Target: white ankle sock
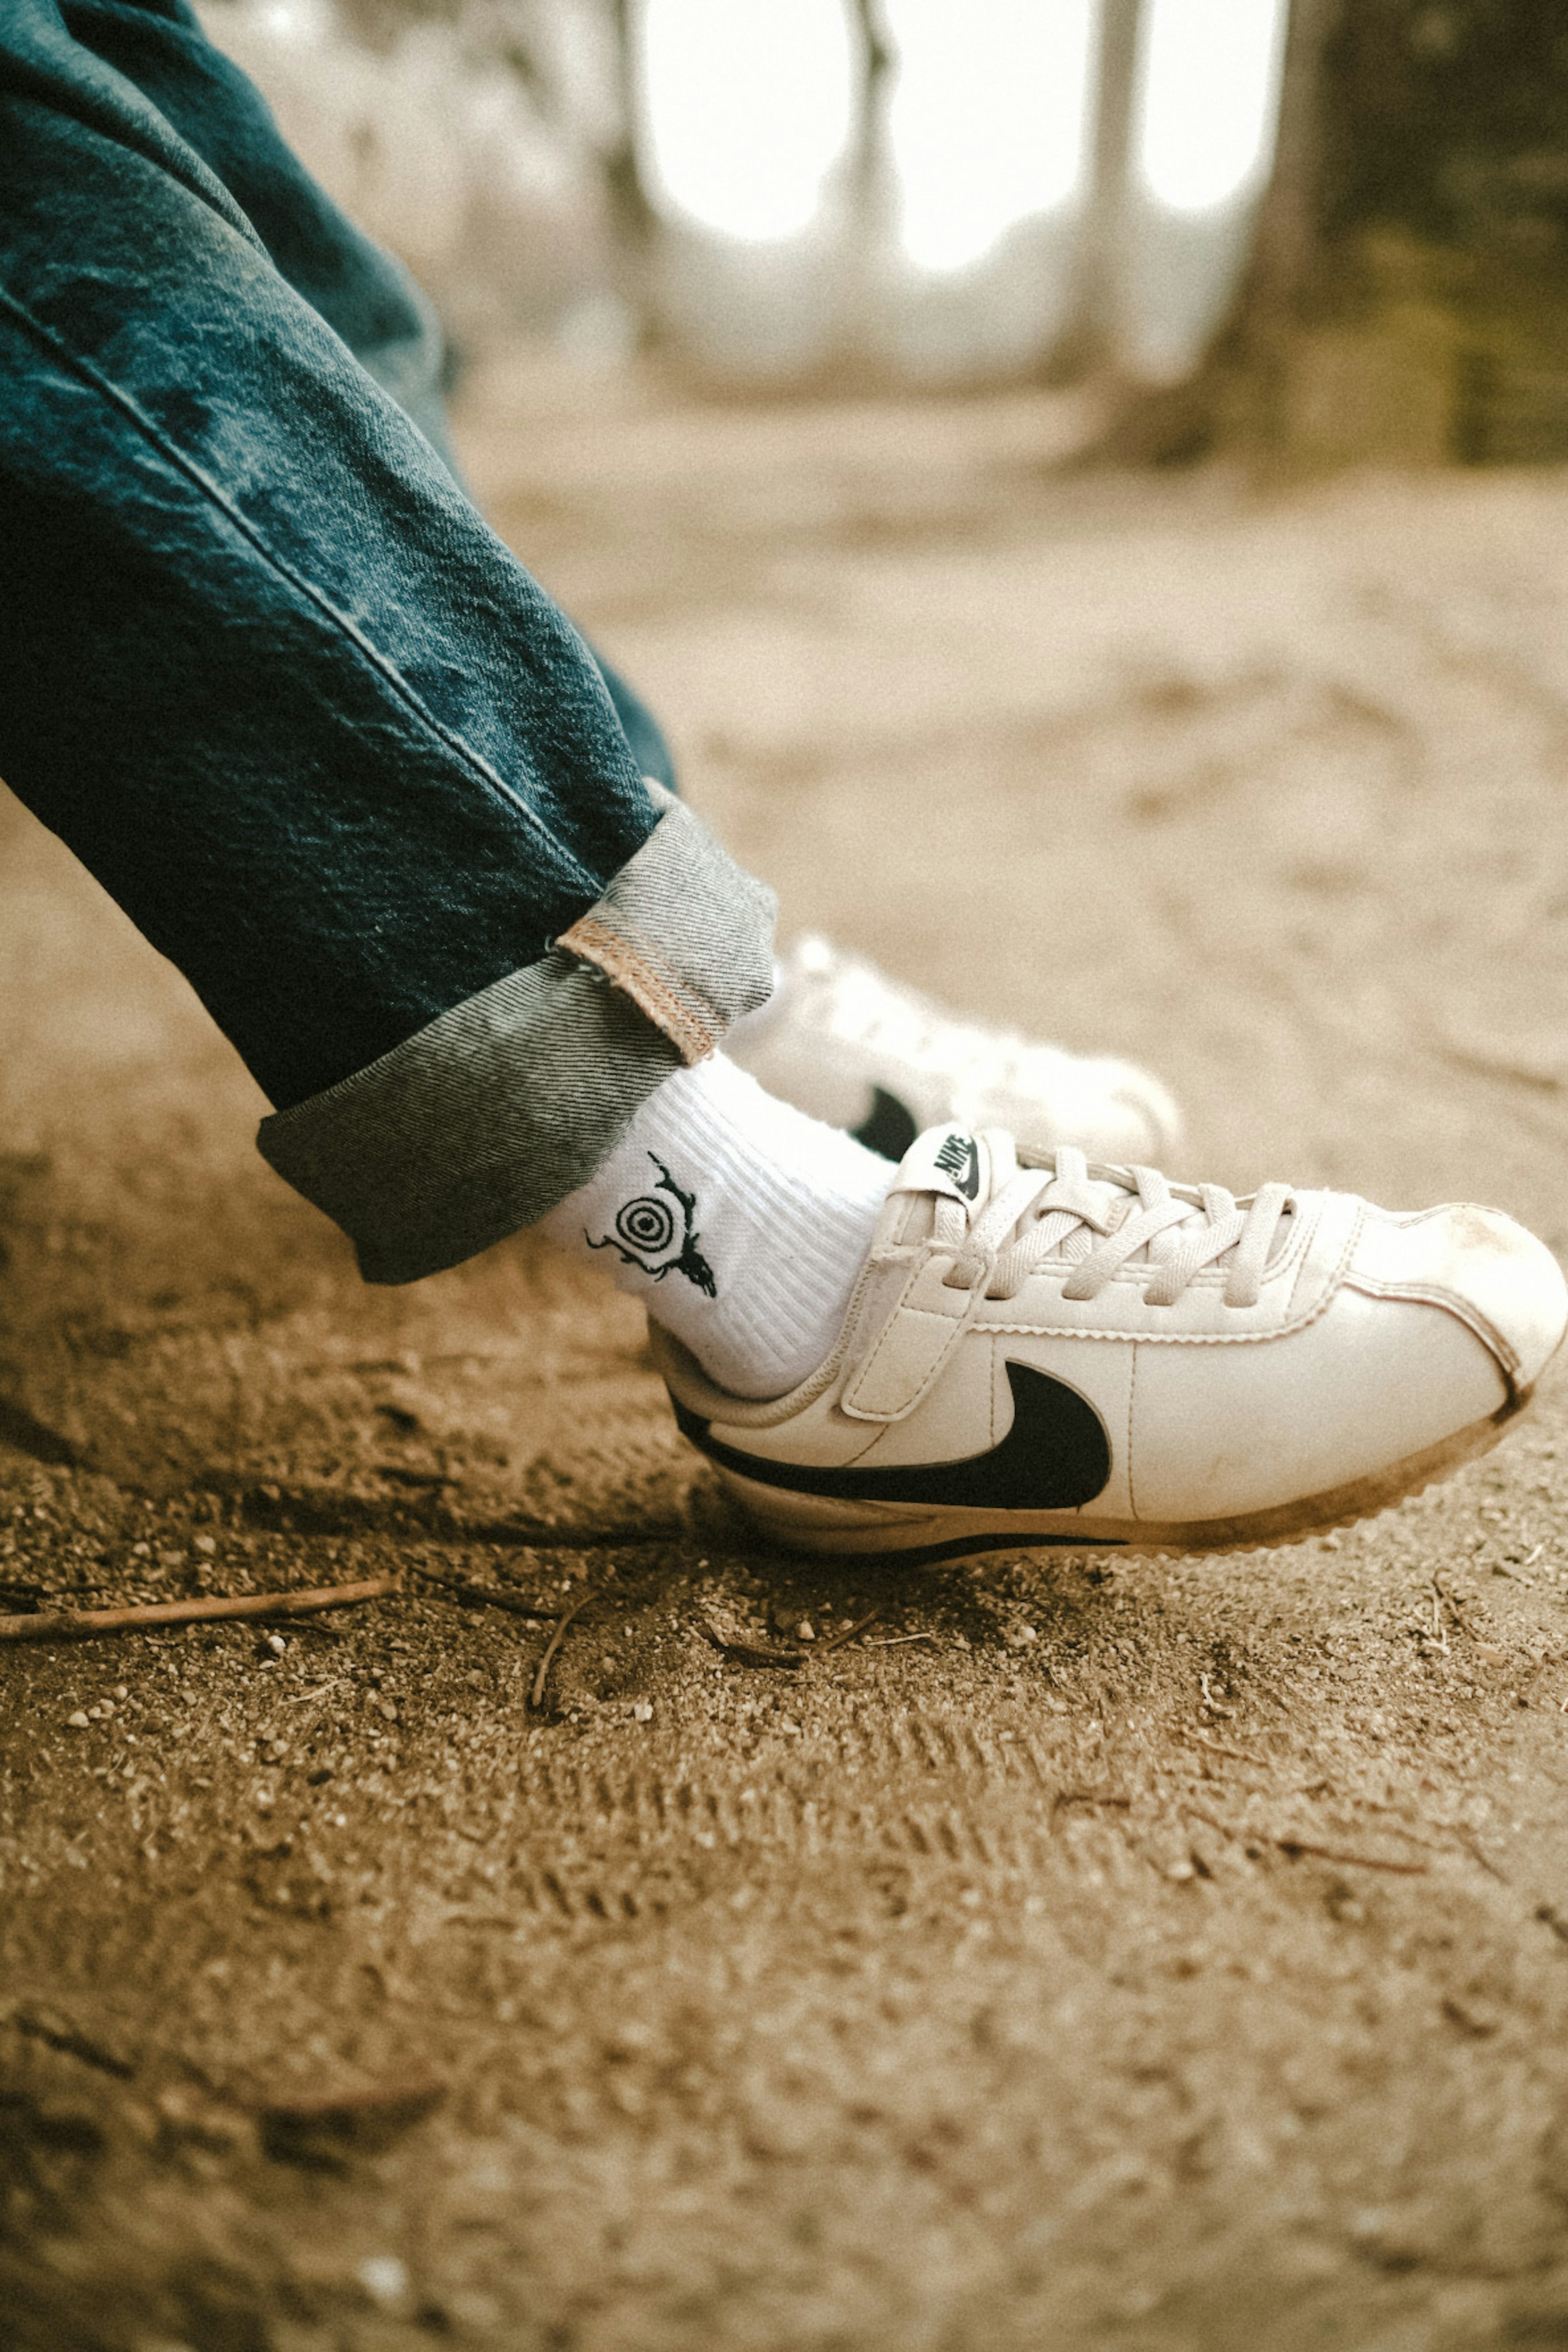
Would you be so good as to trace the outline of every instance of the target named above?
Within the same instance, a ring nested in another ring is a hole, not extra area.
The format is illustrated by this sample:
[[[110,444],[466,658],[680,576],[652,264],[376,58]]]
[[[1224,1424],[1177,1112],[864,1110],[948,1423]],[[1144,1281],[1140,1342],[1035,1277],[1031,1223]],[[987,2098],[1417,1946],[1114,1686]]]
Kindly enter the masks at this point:
[[[542,1230],[562,1244],[611,1262],[618,1286],[645,1299],[649,1314],[684,1341],[719,1387],[754,1400],[780,1395],[812,1372],[833,1345],[893,1173],[891,1166],[850,1138],[777,1099],[721,1055],[674,1074],[641,1106],[622,1140],[589,1182],[567,1197],[542,1222]]]

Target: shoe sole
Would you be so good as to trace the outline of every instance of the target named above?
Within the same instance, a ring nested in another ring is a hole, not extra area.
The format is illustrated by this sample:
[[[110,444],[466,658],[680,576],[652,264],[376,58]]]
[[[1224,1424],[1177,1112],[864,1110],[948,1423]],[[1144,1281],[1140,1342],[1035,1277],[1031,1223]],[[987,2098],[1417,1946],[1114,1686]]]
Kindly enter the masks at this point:
[[[1531,1401],[1533,1389],[1519,1391],[1492,1415],[1375,1474],[1310,1496],[1234,1517],[1187,1522],[1090,1520],[1079,1512],[1006,1512],[887,1503],[853,1503],[800,1495],[764,1486],[715,1465],[720,1478],[757,1530],[784,1549],[813,1553],[939,1559],[1001,1547],[1068,1546],[1082,1550],[1114,1548],[1149,1552],[1211,1554],[1291,1543],[1375,1515],[1492,1449]]]

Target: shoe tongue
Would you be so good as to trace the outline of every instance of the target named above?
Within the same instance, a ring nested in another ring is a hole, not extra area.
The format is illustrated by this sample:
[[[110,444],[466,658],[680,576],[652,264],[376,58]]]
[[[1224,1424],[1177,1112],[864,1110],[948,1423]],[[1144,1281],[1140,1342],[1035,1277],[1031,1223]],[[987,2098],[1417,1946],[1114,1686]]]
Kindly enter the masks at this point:
[[[972,1216],[992,1190],[991,1153],[985,1137],[953,1123],[927,1129],[909,1149],[900,1164],[890,1192],[942,1194],[961,1202]]]

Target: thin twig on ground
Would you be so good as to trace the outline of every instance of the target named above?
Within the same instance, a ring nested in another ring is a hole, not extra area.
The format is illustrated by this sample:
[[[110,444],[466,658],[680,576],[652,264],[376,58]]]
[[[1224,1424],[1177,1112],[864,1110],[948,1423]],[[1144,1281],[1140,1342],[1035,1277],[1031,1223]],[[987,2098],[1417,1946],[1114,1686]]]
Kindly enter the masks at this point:
[[[571,1624],[598,1595],[595,1588],[589,1588],[560,1618],[541,1658],[530,1696],[530,1706],[536,1711],[542,1707],[550,1669]]]
[[[1447,1625],[1442,1621],[1442,1594],[1434,1582],[1432,1589],[1431,1607],[1433,1622],[1430,1634],[1423,1629],[1417,1632],[1416,1639],[1425,1650],[1447,1657],[1450,1654]]]
[[[879,1619],[881,1610],[875,1607],[858,1620],[816,1643],[812,1649],[767,1647],[724,1635],[707,1615],[698,1612],[693,1622],[704,1639],[721,1655],[732,1663],[767,1668],[795,1669],[805,1664],[811,1656],[822,1656],[845,1646]],[[903,1639],[930,1638],[925,1636],[907,1636]]]
[[[879,1620],[881,1610],[874,1608],[854,1622],[839,1629],[817,1643],[815,1654],[819,1656],[844,1646]]]
[[[1429,1866],[1424,1863],[1412,1863],[1355,1853],[1295,1836],[1240,1829],[1226,1823],[1194,1804],[1184,1803],[1181,1810],[1238,1844],[1271,1845],[1289,1856],[1305,1855],[1352,1866],[1381,1870],[1397,1874],[1425,1874]]]
[[[804,1651],[768,1648],[724,1636],[705,1615],[698,1614],[694,1620],[699,1631],[713,1648],[731,1662],[760,1667],[795,1669],[805,1664]]]
[[[1198,1806],[1186,1802],[1182,1805],[1181,1811],[1189,1816],[1197,1819],[1226,1838],[1237,1843],[1244,1843],[1246,1833],[1238,1831]]]
[[[1431,1580],[1433,1590],[1447,1605],[1459,1627],[1474,1642],[1483,1648],[1491,1649],[1497,1646],[1477,1629],[1465,1608],[1438,1575],[1435,1573]]]
[[[304,1691],[291,1695],[279,1702],[280,1707],[292,1707],[321,1698],[332,1692],[350,1686],[351,1677],[341,1675],[313,1685]]]
[[[56,1639],[81,1639],[116,1632],[191,1622],[296,1615],[355,1604],[402,1591],[402,1578],[395,1572],[349,1584],[300,1590],[290,1592],[199,1598],[165,1603],[138,1604],[96,1611],[42,1611],[26,1615],[0,1617],[0,1641],[20,1642]]]
[[[1511,1883],[1499,1866],[1489,1858],[1473,1835],[1463,1830],[1457,1830],[1456,1833],[1461,1845],[1485,1871],[1500,1883],[1506,1885]]]
[[[1366,1856],[1294,1837],[1272,1835],[1266,1840],[1290,1857],[1306,1855],[1346,1865],[1379,1870],[1397,1874],[1425,1874],[1430,1866],[1426,1864]]]
[[[422,1565],[416,1572],[468,1604],[493,1606],[504,1612],[540,1622],[554,1622],[563,1614],[559,1609],[540,1606],[507,1590],[446,1574]]]
[[[445,2086],[432,2080],[310,2095],[267,2099],[256,2110],[262,2147],[273,2160],[300,2164],[312,2170],[334,2166],[353,2147],[368,2154],[382,2152],[406,2129],[426,2118],[446,2096]]]

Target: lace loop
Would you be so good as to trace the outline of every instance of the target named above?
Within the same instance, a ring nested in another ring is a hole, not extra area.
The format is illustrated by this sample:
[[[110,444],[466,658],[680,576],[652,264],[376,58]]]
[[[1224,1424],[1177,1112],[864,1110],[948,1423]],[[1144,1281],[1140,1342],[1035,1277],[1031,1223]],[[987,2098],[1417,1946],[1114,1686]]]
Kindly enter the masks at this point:
[[[943,1282],[952,1287],[1007,1299],[1050,1259],[1076,1260],[1060,1294],[1073,1303],[1091,1301],[1129,1264],[1142,1255],[1152,1271],[1142,1295],[1149,1306],[1173,1307],[1204,1270],[1226,1260],[1224,1298],[1227,1307],[1255,1307],[1281,1220],[1291,1205],[1289,1187],[1272,1182],[1244,1204],[1222,1186],[1204,1183],[1195,1201],[1176,1193],[1162,1172],[1149,1168],[1098,1169],[1092,1178],[1081,1150],[1061,1146],[1038,1168],[1018,1168],[1011,1138],[988,1130],[994,1181],[991,1198],[971,1224],[957,1202],[938,1198],[933,1239],[955,1253]]]

